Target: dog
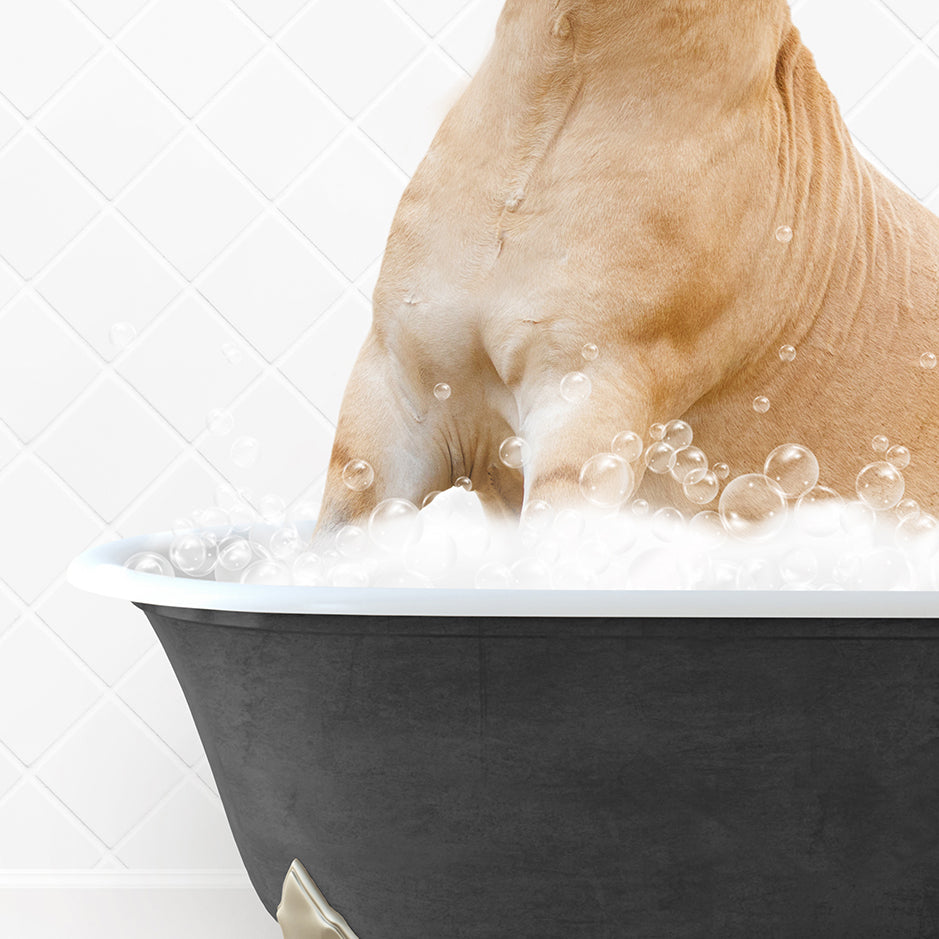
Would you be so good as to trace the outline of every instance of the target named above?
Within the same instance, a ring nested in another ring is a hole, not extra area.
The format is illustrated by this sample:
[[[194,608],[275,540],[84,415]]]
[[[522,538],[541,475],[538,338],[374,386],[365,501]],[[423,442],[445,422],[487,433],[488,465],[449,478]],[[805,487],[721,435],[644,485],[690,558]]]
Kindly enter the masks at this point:
[[[507,0],[488,59],[444,121],[398,206],[374,295],[374,320],[345,390],[317,532],[321,534],[365,518],[382,499],[399,496],[416,504],[466,476],[492,519],[517,519],[526,501],[577,506],[581,465],[627,428],[644,436],[652,423],[684,418],[710,460],[727,462],[733,473],[761,472],[768,451],[789,440],[811,447],[822,467],[822,481],[852,499],[858,469],[877,458],[870,439],[882,434],[912,450],[906,492],[932,511],[939,508],[939,373],[920,366],[921,355],[939,349],[939,219],[877,172],[855,149],[831,92],[792,22],[786,0]],[[667,477],[641,472],[635,473],[637,494],[655,503],[676,503],[682,490]],[[514,434],[528,442],[526,465],[512,468],[499,460],[500,443]],[[565,374],[586,374],[593,389],[585,400],[567,400],[559,390]],[[342,473],[356,459],[372,465],[375,479],[368,488],[346,485]],[[796,348],[794,361],[780,359],[783,346]]]

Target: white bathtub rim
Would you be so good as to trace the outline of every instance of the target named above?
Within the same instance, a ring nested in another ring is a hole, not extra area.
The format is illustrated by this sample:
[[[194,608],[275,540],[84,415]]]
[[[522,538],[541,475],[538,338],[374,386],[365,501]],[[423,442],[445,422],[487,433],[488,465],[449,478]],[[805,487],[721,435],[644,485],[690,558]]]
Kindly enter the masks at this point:
[[[350,588],[248,585],[145,574],[124,567],[124,560],[140,551],[164,551],[173,535],[165,532],[110,542],[89,549],[72,561],[66,576],[71,585],[91,593],[153,606],[247,613],[476,617],[598,617],[935,619],[939,617],[939,591],[811,591],[552,589],[493,590],[437,588]]]

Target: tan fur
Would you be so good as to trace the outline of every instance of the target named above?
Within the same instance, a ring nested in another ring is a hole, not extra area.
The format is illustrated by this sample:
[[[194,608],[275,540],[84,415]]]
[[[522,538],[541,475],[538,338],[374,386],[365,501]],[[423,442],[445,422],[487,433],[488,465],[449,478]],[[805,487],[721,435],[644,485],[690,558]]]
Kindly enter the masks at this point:
[[[917,367],[922,352],[939,349],[935,327],[939,300],[939,220],[877,173],[855,150],[834,100],[792,23],[785,0],[508,0],[493,48],[471,85],[448,116],[400,202],[374,298],[374,324],[351,377],[341,413],[319,530],[361,517],[382,499],[397,495],[416,502],[467,474],[492,515],[514,517],[522,507],[523,479],[499,463],[498,445],[513,432],[527,439],[534,451],[524,477],[524,497],[576,503],[578,468],[625,428],[644,434],[650,423],[685,416],[712,462],[727,461],[735,474],[759,469],[768,450],[785,441],[803,442],[818,454],[825,483],[851,495],[858,470],[873,457],[869,440],[881,432],[913,450],[907,492],[932,510],[939,509],[939,374]],[[355,456],[375,466],[375,486],[358,496],[341,484],[342,466]],[[580,406],[564,402],[558,391],[563,374],[580,368],[593,378],[593,394]],[[679,504],[681,494],[670,480],[646,474],[642,494]],[[797,361],[784,365],[777,351],[786,342],[798,347]],[[759,416],[750,406],[757,394],[771,398],[771,411]],[[586,364],[579,353],[587,341],[599,345],[600,357]],[[438,381],[452,385],[452,398],[439,403],[432,393]],[[791,245],[775,240],[779,225],[794,229]]]

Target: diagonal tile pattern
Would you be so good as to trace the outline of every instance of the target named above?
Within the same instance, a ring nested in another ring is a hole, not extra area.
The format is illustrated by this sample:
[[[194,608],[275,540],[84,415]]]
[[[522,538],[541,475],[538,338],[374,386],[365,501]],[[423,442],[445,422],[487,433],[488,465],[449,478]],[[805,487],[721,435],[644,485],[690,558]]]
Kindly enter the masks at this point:
[[[128,604],[80,595],[62,581],[67,560],[94,540],[162,528],[208,503],[223,483],[317,502],[345,379],[370,322],[370,297],[395,205],[447,107],[488,52],[501,0],[12,0],[0,10],[0,519],[0,869],[96,868],[100,871],[241,868],[209,769],[163,655],[143,617]],[[939,210],[939,138],[932,115],[939,100],[939,7],[934,0],[795,0],[796,17],[868,158],[935,210]],[[255,466],[235,466],[230,447],[238,436],[256,436],[262,446]],[[217,406],[231,409],[236,427],[221,438],[205,431],[205,414]]]

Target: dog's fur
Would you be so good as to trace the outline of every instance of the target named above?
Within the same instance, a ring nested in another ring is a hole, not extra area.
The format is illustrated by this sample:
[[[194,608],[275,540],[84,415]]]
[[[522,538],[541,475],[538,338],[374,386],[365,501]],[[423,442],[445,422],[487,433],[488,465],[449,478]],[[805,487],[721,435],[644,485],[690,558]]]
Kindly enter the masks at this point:
[[[834,100],[792,23],[786,0],[507,0],[490,56],[445,121],[400,202],[374,297],[374,321],[347,388],[329,471],[320,532],[362,517],[381,499],[400,496],[415,502],[467,475],[491,516],[516,517],[524,498],[577,503],[579,467],[626,428],[644,435],[651,422],[685,417],[711,461],[726,460],[734,472],[759,471],[769,449],[785,441],[800,441],[816,451],[826,483],[849,495],[876,433],[911,447],[907,492],[929,508],[939,508],[939,373],[917,367],[921,353],[938,349],[939,220],[875,171],[855,150]],[[341,483],[342,468],[352,458],[368,459],[377,474],[370,490],[355,494]],[[499,442],[517,432],[533,449],[523,476],[498,459]],[[592,378],[593,394],[582,404],[569,404],[558,393],[563,374],[580,368]],[[647,473],[641,494],[676,503],[675,483]],[[584,363],[580,349],[590,341],[600,347],[597,361]],[[441,403],[432,392],[438,381],[452,385],[452,397]],[[762,394],[773,403],[767,414],[755,414],[751,401]],[[793,364],[779,361],[783,343],[798,348]],[[795,232],[788,246],[774,237],[780,225]]]

